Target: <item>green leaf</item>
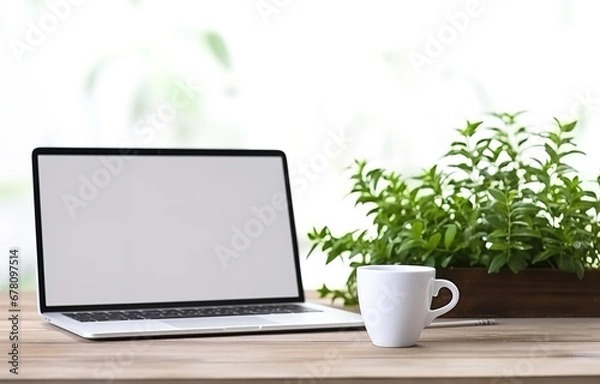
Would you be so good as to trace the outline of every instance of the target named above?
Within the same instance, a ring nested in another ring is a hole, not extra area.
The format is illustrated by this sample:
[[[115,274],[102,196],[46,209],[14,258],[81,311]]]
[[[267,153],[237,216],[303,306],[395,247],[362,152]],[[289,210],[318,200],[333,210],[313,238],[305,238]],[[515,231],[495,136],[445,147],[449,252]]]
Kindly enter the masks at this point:
[[[499,202],[504,203],[506,203],[506,197],[504,193],[497,189],[492,188],[488,189],[488,191],[493,198]]]
[[[440,265],[442,268],[446,268],[452,260],[453,259],[453,255],[449,255],[451,256],[448,256],[442,261]]]
[[[329,252],[329,253],[326,260],[325,264],[327,265],[331,263],[334,260],[340,256],[340,254],[336,252]]]
[[[485,219],[492,227],[497,228],[507,228],[508,224],[505,218],[499,215],[487,215]]]
[[[459,148],[461,149],[455,149],[448,151],[446,155],[449,156],[462,156],[466,158],[466,159],[470,159],[471,157],[471,153],[465,149],[463,148]]]
[[[529,227],[532,225],[531,218],[526,216],[525,217],[521,216],[520,218],[524,220],[522,220],[511,221],[511,228],[516,228]],[[525,220],[529,220],[527,221],[523,221]]]
[[[317,247],[320,244],[318,243],[314,243],[311,247],[306,257],[308,258]]]
[[[510,270],[514,273],[516,273],[522,270],[527,266],[527,262],[523,258],[518,255],[513,255],[508,259],[507,264]]]
[[[548,144],[544,144],[544,149],[545,147],[546,152],[550,157],[553,163],[559,163],[560,161],[560,159],[558,155],[554,149]]]
[[[564,174],[569,173],[576,172],[575,168],[569,165],[564,163],[561,163],[557,165],[557,172],[560,174]]]
[[[539,211],[538,207],[533,206],[531,207],[522,207],[511,210],[510,215],[512,217],[516,217],[526,215],[535,215]]]
[[[572,122],[562,125],[559,123],[560,130],[563,132],[571,132],[575,127],[577,123],[577,121],[572,121]]]
[[[411,224],[411,235],[415,238],[420,238],[423,231],[423,223],[420,221],[416,221],[412,223]]]
[[[531,262],[533,264],[546,260],[557,253],[557,251],[553,248],[547,248],[541,252],[536,255]]]
[[[561,152],[559,155],[560,159],[561,158],[574,154],[586,155],[584,154],[586,153],[580,150],[569,150],[571,151]]]
[[[481,121],[476,122],[472,123],[468,121],[467,122],[467,126],[461,132],[466,136],[471,136],[475,133],[477,129],[483,122]]]
[[[451,167],[455,167],[460,169],[464,171],[468,174],[472,172],[473,172],[473,167],[470,166],[464,163],[459,163],[457,164],[453,164],[449,166]]]
[[[510,248],[510,245],[506,241],[498,239],[494,239],[496,240],[490,240],[491,244],[489,248],[489,250],[497,250],[504,251]]]
[[[384,172],[382,169],[377,168],[370,171],[366,174],[367,178],[369,178],[372,185],[373,185],[373,189],[376,189],[379,181],[382,176],[383,176]]]
[[[427,256],[423,262],[423,265],[428,266],[435,267],[436,264],[436,260],[434,256],[430,255],[428,256]]]
[[[319,292],[319,297],[321,298],[325,297],[331,292],[325,284],[323,284],[321,288],[317,289],[318,294]]]
[[[529,142],[529,138],[525,138],[520,140],[519,140],[517,144],[519,148],[520,147],[524,145],[522,144],[525,144],[528,140]]]
[[[506,266],[507,258],[506,254],[500,254],[495,256],[492,260],[488,269],[488,273],[493,273],[498,272],[505,264]]]
[[[439,243],[442,237],[443,236],[439,233],[434,233],[429,239],[426,245],[426,248],[429,249],[435,249]]]
[[[575,267],[574,260],[571,258],[560,257],[558,264],[558,268],[563,271],[568,273],[572,273],[575,272]]]
[[[582,200],[571,205],[571,210],[574,211],[580,210],[584,212],[591,208],[595,207],[598,203],[594,201],[590,201]]]
[[[494,229],[488,236],[488,239],[492,239],[499,238],[503,239],[507,237],[509,234],[505,228],[496,228],[498,229]]]
[[[490,141],[491,143],[491,138],[482,138],[476,142],[476,147],[486,148],[489,147]]]
[[[399,247],[397,249],[397,254],[401,254],[401,253],[415,248],[419,248],[421,246],[421,242],[420,240],[408,239],[404,239],[401,243]]]
[[[533,248],[531,245],[519,241],[510,244],[510,248],[513,249],[522,251],[529,250]]]
[[[444,243],[446,250],[450,249],[450,247],[455,237],[457,232],[457,228],[455,224],[450,224],[447,228],[445,232],[444,239]]]
[[[575,272],[578,278],[581,280],[583,279],[585,273],[585,269],[582,263],[578,260],[576,260],[575,263]]]
[[[450,146],[453,147],[462,147],[466,148],[467,146],[467,144],[463,142],[459,141],[456,141],[452,142]]]
[[[213,31],[210,31],[205,33],[204,37],[210,49],[220,63],[227,69],[231,69],[231,62],[229,54],[225,43],[221,36],[217,33]]]
[[[511,237],[526,237],[541,238],[541,235],[538,230],[533,229],[529,228],[513,228],[511,232]]]

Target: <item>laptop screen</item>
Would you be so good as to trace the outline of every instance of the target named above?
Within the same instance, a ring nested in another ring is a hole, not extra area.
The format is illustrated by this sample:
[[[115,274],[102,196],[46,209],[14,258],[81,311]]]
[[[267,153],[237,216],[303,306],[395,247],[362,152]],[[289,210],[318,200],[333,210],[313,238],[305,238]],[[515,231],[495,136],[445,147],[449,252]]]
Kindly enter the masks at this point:
[[[136,155],[121,153],[117,150],[84,150],[36,149],[34,153],[34,186],[36,190],[36,218],[38,229],[38,264],[43,307],[52,307],[197,302],[222,302],[301,297],[301,285],[287,171],[284,154],[278,151],[158,150],[136,150]]]

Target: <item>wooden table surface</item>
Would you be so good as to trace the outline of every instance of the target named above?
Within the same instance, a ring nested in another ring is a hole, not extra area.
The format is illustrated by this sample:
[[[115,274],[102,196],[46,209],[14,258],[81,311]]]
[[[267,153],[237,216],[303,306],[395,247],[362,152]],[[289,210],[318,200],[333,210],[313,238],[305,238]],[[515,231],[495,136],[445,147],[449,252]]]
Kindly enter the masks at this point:
[[[142,339],[122,341],[87,341],[43,322],[37,313],[33,294],[24,294],[19,300],[20,311],[19,334],[19,376],[11,374],[7,357],[11,350],[8,298],[1,303],[2,319],[0,323],[0,348],[3,358],[0,380],[32,382],[44,379],[53,382],[143,383],[202,382],[343,383],[364,383],[370,380],[381,383],[455,383],[600,383],[600,319],[499,319],[499,325],[427,329],[422,334],[417,347],[398,349],[377,348],[371,344],[365,331],[359,330],[349,331],[174,338],[168,339]]]

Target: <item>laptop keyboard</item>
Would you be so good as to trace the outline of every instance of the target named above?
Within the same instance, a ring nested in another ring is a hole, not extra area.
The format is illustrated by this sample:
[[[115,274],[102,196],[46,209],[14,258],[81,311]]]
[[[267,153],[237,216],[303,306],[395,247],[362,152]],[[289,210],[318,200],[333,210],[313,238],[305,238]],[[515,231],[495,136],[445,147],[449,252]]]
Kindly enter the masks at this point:
[[[136,310],[108,311],[76,312],[72,312],[62,313],[66,316],[81,322],[93,322],[112,321],[131,320],[154,319],[169,319],[186,318],[209,317],[238,316],[297,313],[310,312],[320,312],[319,310],[308,308],[304,306],[293,304],[268,304],[264,305],[220,306],[209,307],[187,308]]]

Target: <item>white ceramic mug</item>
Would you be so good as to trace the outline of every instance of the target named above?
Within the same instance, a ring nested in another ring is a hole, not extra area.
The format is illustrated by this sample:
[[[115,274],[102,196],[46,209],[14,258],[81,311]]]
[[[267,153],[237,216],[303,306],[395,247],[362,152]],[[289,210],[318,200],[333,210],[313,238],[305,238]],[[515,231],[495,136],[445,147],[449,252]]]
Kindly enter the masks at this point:
[[[434,267],[406,265],[375,265],[357,267],[357,285],[360,311],[370,338],[374,345],[380,347],[407,347],[414,346],[424,328],[430,324],[436,318],[448,312],[455,307],[459,299],[459,291],[455,284],[447,280],[436,279],[436,272]],[[436,309],[431,309],[432,298],[437,295],[441,288],[448,288],[452,293],[451,301],[444,306]]]

